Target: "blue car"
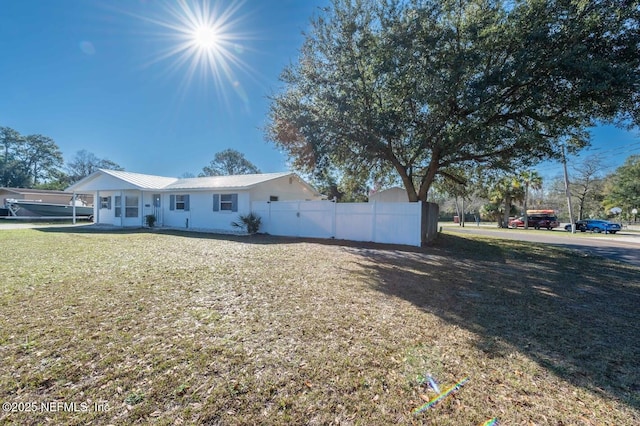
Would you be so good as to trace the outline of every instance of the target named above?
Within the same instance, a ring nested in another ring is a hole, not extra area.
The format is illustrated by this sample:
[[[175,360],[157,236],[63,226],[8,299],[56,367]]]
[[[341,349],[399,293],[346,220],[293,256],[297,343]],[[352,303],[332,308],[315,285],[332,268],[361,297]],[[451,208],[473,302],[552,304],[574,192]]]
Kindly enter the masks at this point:
[[[618,223],[610,222],[605,220],[593,219],[589,219],[587,220],[581,220],[576,222],[576,230],[583,232],[590,231],[597,233],[603,232],[613,234],[614,234],[622,229]],[[566,231],[571,231],[571,224],[565,226]]]

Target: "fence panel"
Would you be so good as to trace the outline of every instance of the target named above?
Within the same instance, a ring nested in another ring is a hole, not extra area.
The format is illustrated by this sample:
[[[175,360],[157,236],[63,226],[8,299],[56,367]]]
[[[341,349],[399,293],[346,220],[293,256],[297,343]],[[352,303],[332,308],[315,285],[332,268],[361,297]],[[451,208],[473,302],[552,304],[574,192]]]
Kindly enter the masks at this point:
[[[335,228],[335,238],[340,239],[359,241],[374,241],[373,222],[373,209],[376,203],[339,203],[336,205]]]
[[[374,221],[375,221],[374,230],[375,233],[374,238],[374,242],[392,242],[398,244],[402,244],[420,246],[421,212],[421,203],[414,203],[376,203]]]
[[[334,237],[333,226],[335,215],[335,203],[323,201],[310,201],[299,203],[299,236],[303,237],[322,238],[329,238]]]
[[[300,236],[299,231],[299,206],[300,202],[295,201],[291,202],[273,202],[269,203],[270,209],[270,220],[269,233],[274,235],[289,236]]]
[[[252,202],[252,208],[262,219],[262,231],[274,235],[339,239],[420,246],[423,223],[423,203],[335,203],[328,201],[280,201],[278,202]]]

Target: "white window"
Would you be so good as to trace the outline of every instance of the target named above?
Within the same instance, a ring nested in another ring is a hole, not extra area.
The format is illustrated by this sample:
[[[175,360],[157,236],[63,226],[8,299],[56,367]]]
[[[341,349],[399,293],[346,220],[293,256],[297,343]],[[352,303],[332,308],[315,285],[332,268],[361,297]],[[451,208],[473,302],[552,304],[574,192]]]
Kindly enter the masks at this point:
[[[114,199],[114,203],[115,217],[121,217],[121,196],[115,196]]]
[[[189,194],[183,195],[170,195],[170,210],[176,210],[189,211]]]
[[[223,211],[232,211],[233,209],[233,198],[232,194],[221,194],[220,201],[220,210]]]
[[[175,209],[178,210],[185,210],[185,196],[183,195],[176,195],[175,204]]]
[[[238,212],[238,193],[232,194],[213,194],[213,211],[217,212],[219,211],[234,212]]]
[[[100,197],[100,209],[110,209],[111,207],[111,197]]]
[[[138,197],[136,196],[126,196],[125,199],[125,217],[138,217]]]

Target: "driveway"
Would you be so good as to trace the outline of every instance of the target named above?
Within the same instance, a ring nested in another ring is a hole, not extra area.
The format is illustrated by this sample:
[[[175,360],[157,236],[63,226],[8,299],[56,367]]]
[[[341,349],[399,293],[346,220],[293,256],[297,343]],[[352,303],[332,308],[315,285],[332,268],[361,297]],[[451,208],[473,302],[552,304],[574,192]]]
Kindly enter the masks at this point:
[[[26,222],[18,220],[7,219],[5,220],[0,220],[0,231],[4,230],[21,229],[41,228],[54,227],[66,227],[91,226],[92,223],[84,221],[79,221],[75,224],[72,224],[67,221],[59,223],[45,222]]]
[[[442,228],[454,233],[486,235],[501,238],[555,245],[585,252],[589,254],[629,263],[640,266],[640,233],[634,232],[620,232],[614,235],[583,233],[572,234],[563,230],[557,229],[553,231],[528,229],[501,229],[496,227],[469,225],[465,227],[446,225]]]

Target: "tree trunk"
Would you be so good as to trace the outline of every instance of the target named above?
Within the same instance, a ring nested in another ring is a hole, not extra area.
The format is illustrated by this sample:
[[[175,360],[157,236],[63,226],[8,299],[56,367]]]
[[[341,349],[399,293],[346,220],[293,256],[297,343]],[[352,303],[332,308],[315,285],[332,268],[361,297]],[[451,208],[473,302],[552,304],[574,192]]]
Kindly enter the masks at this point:
[[[389,158],[400,176],[404,185],[406,191],[410,202],[416,202],[420,200],[414,186],[412,178],[409,175],[405,166],[403,166],[395,157]]]
[[[434,152],[431,159],[426,173],[421,182],[419,191],[418,195],[418,199],[423,201],[427,201],[427,197],[428,191],[434,180],[439,166],[438,167],[439,158],[438,153]]]
[[[511,209],[511,199],[509,195],[505,198],[505,209],[503,217],[503,223],[502,227],[504,228],[508,227],[510,211]]]

